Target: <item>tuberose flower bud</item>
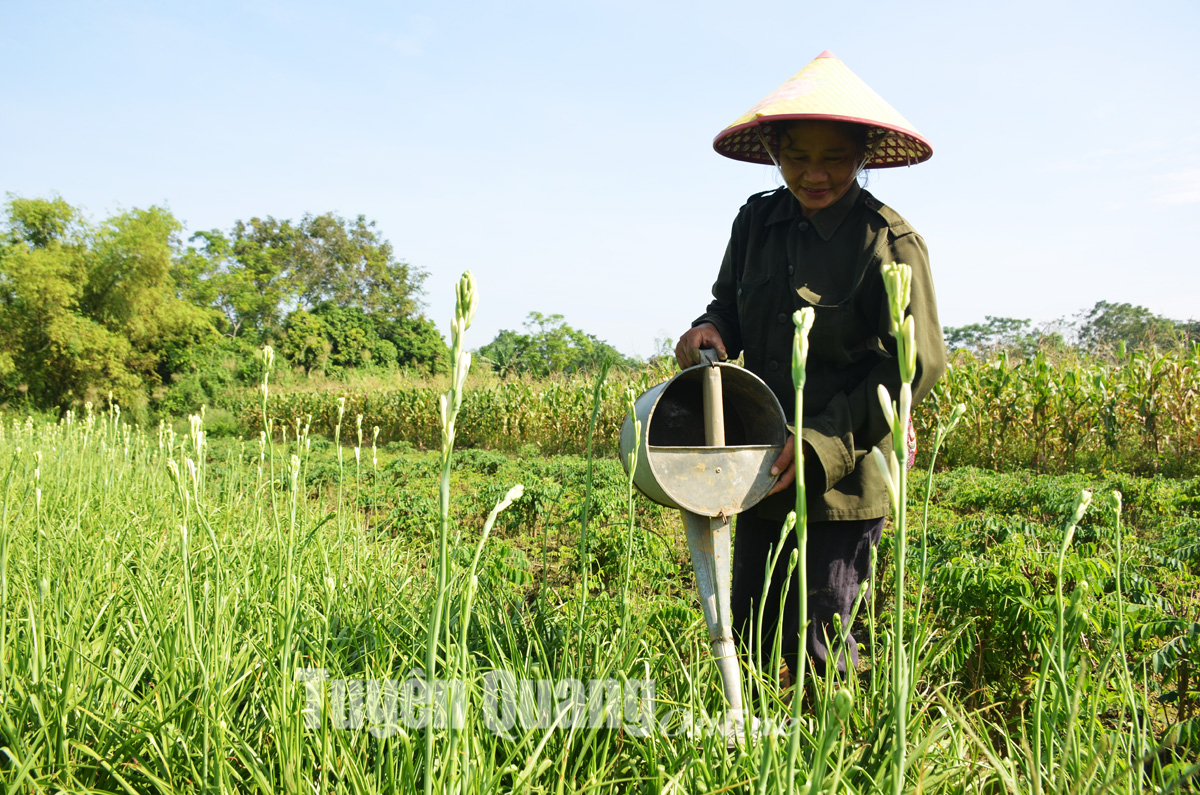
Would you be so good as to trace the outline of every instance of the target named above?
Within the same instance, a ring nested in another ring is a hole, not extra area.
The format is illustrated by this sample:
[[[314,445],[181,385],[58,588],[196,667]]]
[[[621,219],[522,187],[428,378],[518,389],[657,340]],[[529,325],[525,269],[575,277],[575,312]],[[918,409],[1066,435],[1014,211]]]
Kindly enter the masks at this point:
[[[840,721],[844,721],[848,718],[853,705],[853,699],[847,688],[842,687],[835,693],[833,701],[834,709],[835,713]]]
[[[879,384],[877,390],[878,397],[880,405],[889,426],[894,428],[895,422],[895,415],[891,398],[886,386]]]
[[[903,352],[904,356],[902,376],[903,381],[910,382],[915,378],[916,356],[915,324],[913,316],[910,315],[904,318],[901,328],[901,337],[903,341]]]
[[[462,275],[456,289],[456,317],[464,320],[460,330],[464,330],[471,325],[476,310],[478,299],[473,275],[471,271],[467,270]]]

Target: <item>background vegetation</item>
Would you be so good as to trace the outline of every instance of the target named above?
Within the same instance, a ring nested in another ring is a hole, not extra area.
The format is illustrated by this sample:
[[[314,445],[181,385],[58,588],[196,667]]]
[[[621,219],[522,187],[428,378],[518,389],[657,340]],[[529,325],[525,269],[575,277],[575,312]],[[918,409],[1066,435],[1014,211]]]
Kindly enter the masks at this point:
[[[1169,349],[1153,347],[1127,352],[1122,358],[1069,351],[1055,357],[1039,351],[1028,357],[1001,351],[985,358],[965,350],[954,353],[949,371],[928,400],[915,408],[915,422],[924,439],[936,426],[936,417],[961,401],[968,407],[962,421],[966,430],[946,440],[939,465],[948,468],[966,465],[1001,470],[1025,468],[1044,473],[1113,472],[1190,477],[1200,474],[1200,345],[1194,343]],[[536,379],[517,377],[501,379],[482,373],[469,380],[463,400],[462,443],[467,446],[513,453],[530,446],[546,454],[583,454],[587,447],[587,424],[595,384],[584,375]],[[365,427],[378,426],[380,443],[427,450],[438,445],[438,395],[444,382],[434,379],[334,384],[325,389],[284,388],[272,393],[266,412],[284,427],[311,426],[312,431],[330,437],[342,403],[348,416],[362,414]],[[614,375],[601,387],[596,450],[601,455],[615,455],[616,431],[626,411],[623,397],[626,386],[638,393],[671,376],[673,364],[667,361]],[[236,419],[235,428],[253,435],[262,430],[260,396],[256,391],[229,392],[221,405]],[[928,463],[928,444],[920,442],[919,462]]]
[[[391,246],[363,215],[350,220],[328,213],[305,216],[296,222],[268,217],[235,222],[230,229],[201,231],[181,240],[182,224],[163,207],[129,211],[95,224],[64,200],[9,197],[0,226],[0,405],[37,410],[77,410],[111,393],[129,414],[143,421],[219,405],[229,389],[253,384],[260,366],[254,360],[261,345],[273,344],[287,373],[329,380],[403,372],[417,377],[446,372],[448,349],[436,326],[422,314],[423,270],[395,259]],[[602,341],[569,326],[562,316],[532,312],[524,334],[506,330],[480,351],[501,376],[520,374],[543,376],[591,369],[606,357],[626,368],[635,364]]]
[[[1010,792],[1140,792],[1179,789],[1198,771],[1197,649],[1200,638],[1200,479],[1195,478],[1197,346],[1176,323],[1171,347],[1144,334],[1110,347],[976,336],[920,415],[927,485],[907,481],[916,510],[880,544],[869,597],[855,615],[864,667],[844,681],[813,680],[803,694],[778,687],[779,656],[747,667],[754,714],[767,722],[741,743],[687,721],[720,715],[723,704],[676,516],[639,498],[610,453],[630,397],[673,372],[668,359],[587,379],[588,364],[613,354],[557,317],[532,316],[524,335],[502,332],[469,388],[462,334],[475,307],[468,279],[461,285],[450,376],[429,368],[417,376],[373,366],[406,310],[312,289],[284,316],[220,286],[285,250],[272,239],[302,251],[316,222],[251,224],[178,254],[165,212],[132,213],[88,229],[62,203],[14,202],[3,259],[10,320],[41,306],[39,348],[14,338],[6,373],[29,408],[55,377],[27,378],[48,350],[69,370],[79,338],[112,355],[98,377],[116,378],[144,411],[164,411],[187,378],[165,385],[162,368],[191,328],[198,348],[236,356],[251,334],[281,342],[285,388],[269,389],[274,350],[243,356],[207,407],[183,420],[130,424],[115,393],[91,401],[86,372],[60,398],[61,414],[10,416],[0,427],[3,502],[0,518],[0,771],[7,790],[357,792],[601,791]],[[610,728],[551,728],[538,720],[498,734],[480,719],[481,683],[490,670],[525,679],[655,681],[655,698]],[[466,724],[459,730],[398,724],[369,701],[309,724],[296,671],[316,667],[334,679],[405,680],[416,672],[466,683]],[[169,274],[187,262],[211,300],[188,302]],[[960,424],[935,469],[931,440],[943,438],[948,413]],[[101,288],[111,273],[132,274],[120,296]],[[147,239],[168,244],[128,252]]]
[[[454,456],[372,445],[372,431],[347,412],[328,437],[281,425],[256,441],[207,437],[202,419],[149,431],[125,423],[115,407],[49,421],[11,418],[0,427],[0,494],[0,773],[8,791],[196,792],[416,791],[427,780],[436,792],[534,791],[641,792],[781,791],[795,774],[784,740],[772,734],[730,751],[723,735],[690,733],[681,715],[719,715],[723,702],[675,513],[634,497],[616,460],[467,449]],[[1160,792],[1186,784],[1200,750],[1196,648],[1200,637],[1200,481],[1120,474],[1058,476],[961,467],[932,476],[929,502],[920,477],[910,477],[908,624],[911,689],[906,776],[894,784],[890,659],[894,653],[894,536],[880,545],[874,593],[857,617],[865,667],[836,694],[825,681],[805,695],[798,770],[813,792]],[[494,669],[522,678],[654,680],[656,729],[644,734],[624,728],[547,730],[535,723],[498,735],[480,721],[481,677]],[[439,676],[460,678],[468,685],[468,724],[459,732],[388,725],[379,706],[324,715],[319,728],[306,727],[299,668],[325,668],[331,679],[403,680],[427,666],[432,647]],[[794,706],[769,665],[750,671],[756,714],[786,727]],[[1098,495],[1080,521],[1072,523],[1083,487]],[[443,530],[439,477],[445,464],[449,489]],[[495,517],[515,482],[524,492]],[[448,565],[445,587],[434,577],[442,554]]]
[[[116,403],[141,423],[207,410],[210,433],[255,437],[263,426],[256,383],[262,368],[260,345],[271,342],[278,354],[277,385],[267,413],[294,431],[298,424],[331,438],[340,406],[379,431],[379,443],[430,449],[439,443],[437,396],[444,387],[448,351],[434,324],[420,312],[424,271],[394,259],[391,246],[362,215],[350,221],[327,213],[291,221],[256,217],[180,240],[181,224],[163,207],[128,211],[95,225],[63,200],[10,198],[0,228],[0,408],[56,413]],[[930,428],[936,413],[963,401],[970,431],[950,439],[942,459],[946,466],[1023,467],[1046,473],[1121,471],[1191,477],[1200,465],[1200,404],[1197,399],[1200,325],[1159,317],[1145,308],[1102,301],[1072,319],[1034,328],[1028,320],[989,316],[983,323],[944,329],[954,362],[931,400],[916,408],[919,427]],[[672,374],[669,351],[643,364],[567,323],[564,316],[534,312],[520,331],[504,330],[477,350],[478,362],[463,400],[465,446],[512,452],[531,446],[547,454],[584,452],[592,372],[606,359],[616,366],[602,392],[597,452],[610,456],[627,383],[639,391]]]

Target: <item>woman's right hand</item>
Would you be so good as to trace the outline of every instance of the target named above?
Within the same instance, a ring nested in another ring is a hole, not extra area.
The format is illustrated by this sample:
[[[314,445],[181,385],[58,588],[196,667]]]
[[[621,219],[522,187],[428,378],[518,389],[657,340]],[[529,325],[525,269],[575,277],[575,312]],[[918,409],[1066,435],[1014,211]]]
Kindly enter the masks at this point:
[[[703,363],[700,354],[701,349],[716,349],[720,360],[724,360],[728,358],[721,335],[713,323],[702,323],[691,328],[678,340],[675,351],[677,362],[682,370]]]

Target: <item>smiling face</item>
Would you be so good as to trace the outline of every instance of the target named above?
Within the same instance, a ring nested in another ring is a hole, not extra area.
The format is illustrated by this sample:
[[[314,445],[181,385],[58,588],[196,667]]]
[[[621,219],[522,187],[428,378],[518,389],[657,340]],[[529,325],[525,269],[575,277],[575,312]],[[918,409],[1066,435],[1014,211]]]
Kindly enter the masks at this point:
[[[827,121],[801,121],[790,125],[780,137],[779,165],[788,188],[801,204],[803,216],[808,217],[833,204],[842,197],[856,178],[863,155],[863,146],[847,134],[846,125]]]

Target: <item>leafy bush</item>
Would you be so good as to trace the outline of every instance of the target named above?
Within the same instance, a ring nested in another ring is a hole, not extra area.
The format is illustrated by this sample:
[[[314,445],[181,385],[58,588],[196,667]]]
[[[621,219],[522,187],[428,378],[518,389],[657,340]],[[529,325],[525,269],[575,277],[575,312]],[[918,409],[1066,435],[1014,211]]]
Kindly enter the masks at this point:
[[[236,416],[228,410],[220,408],[207,409],[204,416],[204,423],[205,433],[211,438],[228,437],[235,437],[239,435],[240,429]]]

